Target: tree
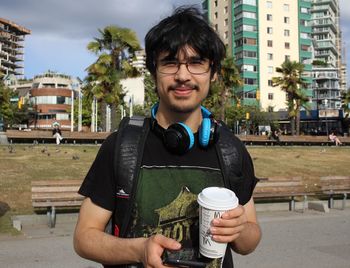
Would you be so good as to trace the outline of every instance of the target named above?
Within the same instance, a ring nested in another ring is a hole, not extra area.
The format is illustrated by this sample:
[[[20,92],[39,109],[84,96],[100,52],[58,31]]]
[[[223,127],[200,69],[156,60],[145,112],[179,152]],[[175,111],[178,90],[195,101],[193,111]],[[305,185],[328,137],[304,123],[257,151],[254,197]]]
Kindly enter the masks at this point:
[[[106,122],[105,117],[107,104],[111,105],[112,125],[112,129],[116,129],[116,107],[122,103],[123,93],[120,83],[120,79],[125,76],[135,75],[135,71],[126,63],[122,61],[127,53],[131,54],[136,50],[140,49],[140,45],[135,32],[127,28],[122,28],[112,25],[99,30],[101,36],[88,44],[88,49],[97,55],[98,57],[97,61],[88,67],[88,75],[87,82],[92,84],[91,89],[101,104],[102,111],[101,114],[102,115],[101,120],[103,130],[106,130]],[[123,65],[128,71],[122,74]]]
[[[221,89],[219,96],[220,116],[218,117],[222,120],[225,120],[225,112],[231,102],[228,101],[234,97],[233,92],[233,88],[242,86],[243,82],[240,76],[238,68],[235,62],[233,57],[229,56],[222,61],[221,69],[218,75],[218,82]]]
[[[343,128],[345,133],[349,133],[350,117],[349,118],[350,110],[350,91],[346,91],[348,92],[343,92],[341,96],[342,102],[342,107],[344,116],[343,123]]]
[[[158,95],[156,91],[156,86],[153,77],[148,73],[146,73],[144,77],[145,96],[144,105],[145,114],[148,115],[150,115],[151,107],[159,100]]]
[[[276,71],[281,75],[278,77],[273,77],[272,79],[274,87],[279,86],[281,90],[285,91],[287,94],[287,99],[288,113],[290,120],[292,135],[299,135],[300,129],[300,108],[305,105],[306,101],[308,100],[303,90],[307,85],[302,76],[303,71],[304,73],[304,65],[298,62],[294,61],[286,60],[281,66],[276,68]]]

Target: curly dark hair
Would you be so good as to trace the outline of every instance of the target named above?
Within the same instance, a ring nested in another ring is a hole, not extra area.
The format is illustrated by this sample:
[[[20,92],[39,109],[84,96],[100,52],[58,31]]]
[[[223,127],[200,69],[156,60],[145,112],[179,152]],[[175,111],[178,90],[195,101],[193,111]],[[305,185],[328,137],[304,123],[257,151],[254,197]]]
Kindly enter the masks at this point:
[[[179,51],[187,46],[192,48],[200,57],[208,59],[211,63],[211,72],[212,74],[220,70],[220,62],[225,57],[226,49],[224,44],[218,35],[209,24],[201,12],[196,8],[192,6],[183,6],[176,9],[171,16],[165,18],[156,25],[152,27],[145,37],[146,63],[146,67],[154,77],[156,70],[156,62],[161,52],[168,52],[170,57],[175,57]]]

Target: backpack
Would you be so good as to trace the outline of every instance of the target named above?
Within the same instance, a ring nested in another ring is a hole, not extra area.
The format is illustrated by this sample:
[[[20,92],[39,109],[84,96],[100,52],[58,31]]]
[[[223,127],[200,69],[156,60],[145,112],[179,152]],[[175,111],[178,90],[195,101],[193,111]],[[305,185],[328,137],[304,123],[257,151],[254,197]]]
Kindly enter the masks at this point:
[[[121,237],[127,237],[127,228],[130,222],[136,190],[137,181],[139,176],[145,142],[148,134],[150,130],[151,122],[150,118],[146,118],[141,116],[134,116],[130,118],[128,117],[123,118],[118,129],[115,153],[114,173],[117,180],[117,196],[120,190],[122,198],[116,198],[115,209],[111,220],[106,228],[106,232]],[[220,136],[215,145],[224,182],[224,186],[231,189],[240,187],[242,179],[242,174],[240,173],[242,162],[240,151],[238,147],[243,145],[239,140],[229,129],[224,123],[220,121]]]

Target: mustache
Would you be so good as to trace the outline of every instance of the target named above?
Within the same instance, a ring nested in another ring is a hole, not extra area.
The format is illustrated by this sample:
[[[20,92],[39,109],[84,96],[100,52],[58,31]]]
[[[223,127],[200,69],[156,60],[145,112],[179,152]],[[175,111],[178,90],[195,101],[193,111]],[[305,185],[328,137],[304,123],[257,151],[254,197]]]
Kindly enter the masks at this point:
[[[198,85],[191,83],[175,83],[177,84],[173,84],[168,87],[168,90],[174,90],[183,86],[190,88],[194,90],[198,90]]]

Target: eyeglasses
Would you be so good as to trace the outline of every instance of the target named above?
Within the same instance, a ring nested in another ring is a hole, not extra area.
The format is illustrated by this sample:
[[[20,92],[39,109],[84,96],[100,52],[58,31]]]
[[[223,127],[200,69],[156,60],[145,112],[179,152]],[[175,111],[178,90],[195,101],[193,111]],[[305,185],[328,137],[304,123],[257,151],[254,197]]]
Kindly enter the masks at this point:
[[[159,65],[158,63],[157,65],[157,69],[160,73],[165,74],[176,74],[179,70],[180,66],[183,64],[185,65],[189,73],[196,75],[198,75],[206,73],[210,70],[211,65],[208,60],[204,60],[196,59],[195,60],[191,60],[186,62],[181,62],[174,60],[164,61],[160,61]]]

